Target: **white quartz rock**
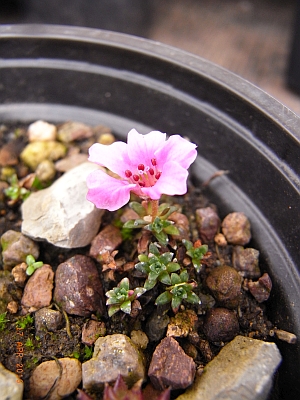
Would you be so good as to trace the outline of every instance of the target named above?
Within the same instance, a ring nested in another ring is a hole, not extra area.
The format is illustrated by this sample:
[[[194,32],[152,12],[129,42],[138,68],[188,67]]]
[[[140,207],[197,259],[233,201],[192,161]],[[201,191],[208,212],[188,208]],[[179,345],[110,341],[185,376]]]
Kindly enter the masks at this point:
[[[89,244],[98,232],[104,211],[96,208],[93,204],[86,199],[87,190],[86,181],[87,175],[99,167],[92,163],[86,162],[68,171],[48,188],[31,194],[22,205],[22,233],[36,240],[45,240],[59,247],[68,248],[76,248],[85,246]]]

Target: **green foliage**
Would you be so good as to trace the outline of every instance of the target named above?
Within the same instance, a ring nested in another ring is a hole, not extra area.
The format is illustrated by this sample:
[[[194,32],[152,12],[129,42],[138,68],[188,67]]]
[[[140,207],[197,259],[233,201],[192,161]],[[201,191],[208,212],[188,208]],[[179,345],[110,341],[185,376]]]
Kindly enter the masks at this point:
[[[84,349],[83,360],[85,361],[90,359],[91,357],[92,359],[93,353],[93,348],[86,345],[85,345]]]
[[[105,293],[108,298],[106,304],[109,305],[108,314],[110,317],[120,310],[127,314],[131,314],[131,303],[141,295],[146,292],[145,288],[138,287],[134,289],[129,288],[129,278],[123,278],[118,285],[118,286]]]
[[[35,270],[43,266],[43,262],[41,261],[36,262],[34,257],[30,254],[31,255],[27,255],[26,260],[27,267],[26,272],[26,274],[30,276],[31,275],[35,272]]]
[[[86,345],[85,346],[83,349],[79,349],[77,346],[74,350],[72,354],[72,357],[82,361],[86,361],[90,359],[92,357],[93,353],[93,348]]]
[[[139,215],[139,219],[127,221],[123,226],[124,229],[132,229],[143,228],[151,231],[156,238],[161,244],[165,245],[169,242],[168,235],[178,235],[179,233],[178,229],[174,226],[174,222],[166,220],[173,212],[177,210],[177,206],[171,206],[166,203],[161,204],[158,208],[157,215],[152,222],[152,210],[153,204],[150,200],[149,202],[143,202],[143,204],[136,202],[132,202],[128,205]]]
[[[18,202],[16,201],[21,200],[23,201],[30,195],[30,191],[19,184],[18,178],[16,174],[14,174],[9,178],[9,182],[10,186],[6,189],[4,191],[5,195],[13,201],[14,202]]]
[[[202,266],[201,261],[205,255],[208,251],[208,246],[206,245],[199,245],[199,247],[197,242],[193,245],[190,241],[183,239],[182,241],[185,246],[187,250],[186,254],[190,256],[192,260],[192,262],[197,272],[200,272]]]
[[[0,332],[4,330],[6,327],[6,323],[10,321],[6,318],[6,316],[7,312],[0,314]]]
[[[79,359],[80,357],[80,352],[78,350],[74,350],[72,354],[73,358]]]
[[[35,349],[33,348],[35,347],[33,342],[31,338],[27,338],[27,339],[24,345],[26,345],[24,346],[31,350]]]
[[[149,247],[149,254],[148,256],[144,254],[138,256],[140,262],[135,265],[135,268],[141,272],[147,274],[147,280],[145,281],[144,288],[148,290],[152,289],[156,285],[157,281],[159,281],[167,285],[171,285],[171,280],[170,273],[180,270],[180,266],[177,262],[172,262],[173,257],[173,253],[168,252],[161,254],[155,244],[151,243]]]
[[[155,304],[158,305],[162,305],[171,302],[171,306],[174,313],[178,311],[181,304],[184,300],[190,303],[195,304],[200,304],[201,302],[199,298],[192,290],[198,285],[193,281],[189,282],[189,277],[187,271],[183,270],[179,275],[175,273],[171,273],[171,286],[167,287],[166,291],[160,294],[157,298]]]
[[[30,327],[33,323],[34,321],[33,316],[32,318],[30,314],[26,314],[28,315],[19,318],[16,322],[16,327],[21,328],[19,329],[24,329]]]

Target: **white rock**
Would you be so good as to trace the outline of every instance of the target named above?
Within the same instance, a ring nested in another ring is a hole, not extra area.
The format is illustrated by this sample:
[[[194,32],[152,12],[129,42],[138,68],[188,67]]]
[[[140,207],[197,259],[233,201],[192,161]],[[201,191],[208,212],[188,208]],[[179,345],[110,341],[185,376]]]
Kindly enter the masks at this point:
[[[23,383],[18,375],[4,368],[4,367],[0,362],[0,400],[22,400],[23,394],[23,390],[24,386]],[[20,370],[22,369],[21,367]]]
[[[52,185],[48,188],[31,194],[22,206],[22,217],[23,215],[22,230],[23,234],[37,240],[45,240],[59,247],[70,248],[82,247],[89,244],[98,232],[104,211],[98,209],[90,202],[86,200],[87,189],[86,182],[87,175],[99,167],[92,163],[86,162],[67,172]]]
[[[204,400],[263,400],[267,399],[271,388],[273,375],[281,361],[281,356],[276,344],[262,341],[241,336],[237,336],[234,340],[227,344],[213,360],[205,367],[202,375],[196,379],[191,388],[187,390],[184,394],[178,397],[177,400],[195,400],[199,399]]]
[[[29,140],[30,142],[37,141],[51,141],[56,139],[57,131],[57,129],[55,125],[47,123],[47,122],[40,120],[37,121],[29,125],[28,130],[28,134]]]

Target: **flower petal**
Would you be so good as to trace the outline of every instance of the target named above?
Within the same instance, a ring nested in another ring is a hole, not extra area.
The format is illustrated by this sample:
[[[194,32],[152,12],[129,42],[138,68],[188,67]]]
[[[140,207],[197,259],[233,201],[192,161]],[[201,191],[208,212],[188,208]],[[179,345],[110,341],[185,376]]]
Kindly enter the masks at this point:
[[[96,143],[91,146],[89,150],[89,161],[94,162],[102,166],[104,166],[110,170],[116,173],[123,178],[125,178],[125,170],[131,168],[131,164],[127,152],[127,144],[123,142],[115,142],[110,145],[104,145]]]
[[[130,191],[137,186],[134,184],[130,184],[126,181],[116,179],[111,177],[104,172],[100,170],[96,170],[89,174],[87,178],[88,193],[86,199],[94,203],[97,208],[106,209],[110,211],[114,211],[120,208],[125,205],[129,201],[130,197]]]
[[[170,161],[175,161],[180,164],[183,168],[187,169],[196,158],[197,154],[196,145],[192,143],[178,135],[171,135],[162,147],[155,151],[155,156],[158,161],[159,166]]]
[[[143,164],[147,166],[151,166],[151,159],[154,158],[154,154],[157,149],[164,145],[166,137],[166,134],[158,131],[152,131],[147,134],[143,135],[138,133],[134,128],[128,134],[127,142],[128,144],[128,155],[130,159],[131,163],[137,167],[139,164]]]
[[[143,193],[153,200],[158,200],[162,194],[171,195],[181,195],[187,193],[187,186],[186,182],[188,175],[187,170],[177,163],[173,161],[168,161],[163,167],[162,175],[155,184],[154,186],[150,187],[145,187],[141,189]]]

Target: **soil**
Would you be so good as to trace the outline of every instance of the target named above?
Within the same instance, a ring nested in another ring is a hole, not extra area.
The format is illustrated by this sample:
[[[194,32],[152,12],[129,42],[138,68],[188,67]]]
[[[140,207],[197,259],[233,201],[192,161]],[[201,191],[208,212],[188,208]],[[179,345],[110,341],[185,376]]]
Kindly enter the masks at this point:
[[[22,330],[23,334],[22,341],[24,345],[23,368],[23,377],[26,394],[29,387],[29,378],[33,369],[43,361],[64,357],[77,357],[82,362],[90,358],[89,350],[81,341],[81,332],[83,325],[89,318],[67,315],[70,325],[71,337],[69,337],[65,327],[55,332],[48,332],[44,335],[36,336],[34,322],[30,323]],[[206,312],[210,308],[215,307],[216,303],[204,283],[209,272],[218,265],[225,265],[232,266],[232,256],[233,246],[220,247],[212,242],[209,246],[209,256],[205,257],[201,272],[197,274],[191,264],[187,266],[191,278],[198,283],[197,293],[202,301],[201,308],[184,303],[185,308],[193,309],[198,314],[197,333],[204,344],[201,350],[196,352],[195,362],[200,374],[207,362],[217,354],[224,345],[224,341],[216,342],[209,342],[203,332],[203,323]],[[259,304],[242,285],[242,296],[238,306],[235,310],[238,316],[239,326],[238,334],[264,340],[272,340],[272,331],[274,327],[267,317],[268,312],[264,303]],[[131,329],[144,329],[148,318],[156,307],[152,299],[157,297],[157,287],[156,287],[139,298],[143,310],[134,318],[129,315],[119,312],[110,318],[102,318],[106,325],[106,334],[122,333],[130,336]],[[195,216],[196,209],[211,206],[209,199],[205,197],[205,191],[189,182],[189,190],[185,196],[177,196],[169,200],[179,205],[189,220],[191,236],[190,240],[194,242],[200,238],[196,223]],[[0,335],[0,360],[6,368],[14,372],[18,361],[16,357],[16,343],[20,341],[19,332],[16,328],[16,321],[20,319],[20,311],[15,314],[7,313],[6,317],[8,321]],[[55,272],[59,264],[75,254],[89,254],[89,246],[81,249],[65,250],[46,243],[40,243],[40,260],[51,265]],[[3,195],[0,212],[0,236],[9,229],[20,231],[21,227],[20,200],[11,206],[8,198]],[[0,127],[0,147],[14,140],[16,150],[18,155],[27,142],[26,132],[28,124],[8,124]],[[128,261],[137,262],[137,241],[135,237],[125,240],[119,248],[118,258],[123,256]],[[101,264],[97,263],[98,270],[103,282],[105,292],[113,287],[127,274],[123,272],[115,274],[116,282],[106,280],[103,273]],[[86,152],[90,144],[96,140],[96,136],[72,143],[72,147],[77,146],[81,152]],[[101,229],[119,217],[119,212],[112,213],[106,212],[103,218]],[[23,178],[31,171],[20,162],[15,167],[19,179]],[[194,346],[195,339],[192,334],[187,337],[178,339],[183,348],[187,349],[190,345]],[[148,366],[157,342],[150,342],[145,353]],[[133,279],[140,287],[144,280],[137,273]],[[179,251],[169,246],[168,251],[173,251],[179,259]],[[175,314],[170,309],[167,314],[171,317]],[[74,393],[69,399],[76,399],[76,394]],[[172,393],[173,399],[180,393]],[[56,178],[62,174],[57,172]],[[91,317],[97,320],[97,315]],[[261,271],[265,269],[260,265]]]

